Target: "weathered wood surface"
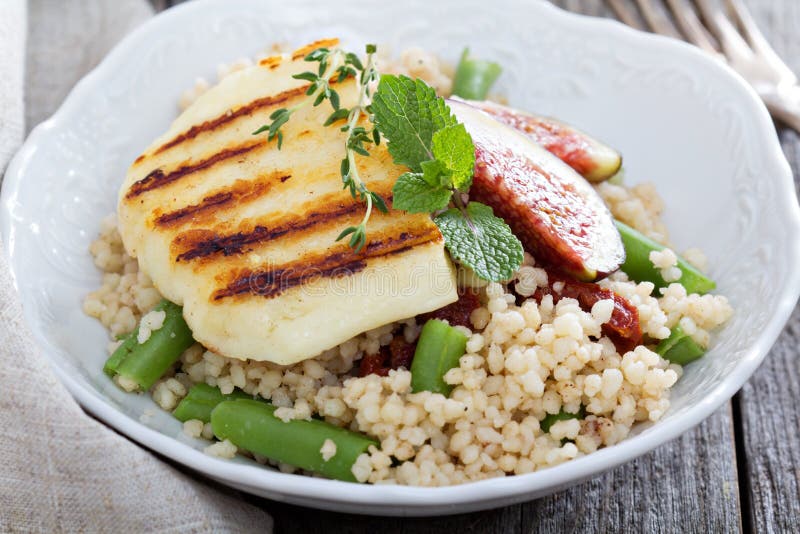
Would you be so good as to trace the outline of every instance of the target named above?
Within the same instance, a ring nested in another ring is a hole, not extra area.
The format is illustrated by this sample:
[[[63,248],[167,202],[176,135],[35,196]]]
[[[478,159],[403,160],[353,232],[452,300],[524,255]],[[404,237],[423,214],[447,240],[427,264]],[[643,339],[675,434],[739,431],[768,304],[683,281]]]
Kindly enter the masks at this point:
[[[743,514],[755,533],[767,533],[800,532],[800,423],[800,359],[797,354],[800,338],[800,309],[796,309],[789,324],[763,365],[737,396],[739,452]],[[794,149],[793,167],[796,174],[800,169],[800,160],[797,156],[798,136],[790,135]]]
[[[743,507],[743,518],[753,532],[764,533],[800,532],[800,308],[797,308],[784,331],[763,364],[735,398],[739,470]],[[800,73],[800,5],[797,0],[748,0],[759,26],[781,56],[796,73]],[[800,174],[800,136],[793,131],[781,130],[780,137],[785,152],[794,172],[796,187]]]
[[[497,510],[437,518],[413,519],[391,519],[324,512],[248,497],[273,515],[277,532],[420,533],[470,532],[481,533],[632,532],[800,532],[800,357],[800,309],[796,311],[762,367],[733,400],[692,431],[629,464],[553,496]],[[765,35],[796,72],[800,72],[800,0],[746,0]],[[571,11],[600,16],[611,16],[604,0],[553,0],[556,4]],[[780,130],[781,142],[797,177],[800,170],[800,136],[790,131]],[[157,9],[163,9],[181,0],[151,0]]]

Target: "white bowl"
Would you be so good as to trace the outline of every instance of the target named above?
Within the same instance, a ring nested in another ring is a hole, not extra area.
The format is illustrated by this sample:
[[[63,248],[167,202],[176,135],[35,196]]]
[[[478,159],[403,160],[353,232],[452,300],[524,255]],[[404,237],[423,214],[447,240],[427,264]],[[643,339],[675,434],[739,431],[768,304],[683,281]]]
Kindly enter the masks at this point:
[[[761,361],[780,332],[800,292],[800,217],[791,174],[766,111],[752,90],[730,70],[685,44],[629,30],[618,23],[572,15],[540,2],[466,0],[434,3],[427,0],[382,3],[380,8],[365,8],[363,2],[200,1],[169,10],[132,33],[91,73],[78,84],[56,115],[35,129],[8,169],[2,193],[2,233],[30,327],[63,383],[88,411],[141,444],[231,486],[276,500],[340,511],[394,515],[430,515],[469,511],[511,504],[548,494],[641,455],[699,423],[736,392]],[[536,473],[442,488],[359,485],[279,473],[243,460],[225,461],[202,454],[202,442],[183,437],[180,424],[146,397],[121,393],[101,371],[107,338],[101,325],[81,312],[81,298],[101,280],[87,251],[104,215],[114,210],[116,191],[130,162],[176,116],[176,99],[200,74],[213,80],[216,64],[255,54],[272,42],[304,43],[318,37],[339,35],[358,47],[367,40],[390,44],[395,51],[416,44],[455,61],[465,44],[478,56],[496,59],[506,68],[499,87],[515,105],[571,121],[624,151],[628,181],[654,181],[667,201],[666,220],[680,248],[699,246],[707,252],[720,293],[728,296],[737,311],[706,357],[689,366],[672,393],[672,408],[658,424],[638,427],[630,439],[585,457]]]

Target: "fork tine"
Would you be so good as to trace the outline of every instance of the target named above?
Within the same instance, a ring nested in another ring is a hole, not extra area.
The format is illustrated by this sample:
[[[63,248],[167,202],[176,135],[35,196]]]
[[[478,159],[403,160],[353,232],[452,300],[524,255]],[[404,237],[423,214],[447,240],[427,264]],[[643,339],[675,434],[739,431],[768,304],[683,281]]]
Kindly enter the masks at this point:
[[[781,73],[785,80],[796,81],[797,77],[779,56],[772,47],[759,29],[751,14],[744,4],[739,0],[727,0],[727,4],[733,14],[743,33],[753,49],[772,67]]]
[[[724,53],[730,61],[734,63],[746,61],[753,56],[753,51],[726,16],[722,9],[717,5],[708,0],[694,0],[697,5],[708,28],[721,45]]]
[[[715,55],[719,54],[711,36],[701,22],[693,8],[689,6],[685,0],[666,0],[679,28],[687,38],[692,43],[704,50]]]
[[[641,30],[643,29],[638,18],[630,8],[625,0],[607,0],[610,6],[620,20],[625,24],[631,27]]]
[[[645,20],[654,32],[682,40],[683,38],[675,29],[675,28],[662,13],[655,6],[652,0],[635,0]]]

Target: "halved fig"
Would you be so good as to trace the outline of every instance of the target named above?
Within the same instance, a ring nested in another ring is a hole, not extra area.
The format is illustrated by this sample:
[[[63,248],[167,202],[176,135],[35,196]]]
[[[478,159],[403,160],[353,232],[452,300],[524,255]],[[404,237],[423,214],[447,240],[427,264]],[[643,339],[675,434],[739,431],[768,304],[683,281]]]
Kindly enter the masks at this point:
[[[476,148],[476,162],[473,184],[470,190],[470,199],[485,203],[493,208],[495,214],[504,219],[525,247],[540,261],[584,281],[591,281],[615,271],[625,259],[623,244],[607,207],[591,185],[566,164],[519,132],[499,122],[476,108],[461,102],[450,100],[450,108],[471,135]]]
[[[587,180],[597,183],[610,178],[620,170],[622,163],[622,155],[612,148],[571,126],[554,119],[539,116],[487,101],[463,101],[484,111],[497,120],[519,131],[566,163]]]

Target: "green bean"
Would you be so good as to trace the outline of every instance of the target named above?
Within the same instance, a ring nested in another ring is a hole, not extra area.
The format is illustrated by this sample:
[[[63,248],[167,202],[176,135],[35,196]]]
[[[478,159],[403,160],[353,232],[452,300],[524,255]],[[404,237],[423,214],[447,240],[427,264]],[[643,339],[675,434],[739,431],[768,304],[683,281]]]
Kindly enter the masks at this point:
[[[540,422],[540,427],[543,432],[548,433],[553,424],[559,421],[564,421],[572,419],[581,419],[585,416],[583,407],[581,407],[578,413],[570,413],[562,410],[555,414],[547,414]]]
[[[464,49],[457,67],[454,79],[452,93],[465,99],[472,100],[485,100],[490,89],[502,72],[500,65],[494,62],[469,58],[469,49]]]
[[[107,360],[103,369],[108,376],[112,378],[117,375],[116,370],[130,352],[138,343],[137,339],[138,327],[134,331],[119,338],[117,340],[122,342]]]
[[[672,330],[670,336],[659,343],[655,351],[663,357],[673,363],[681,365],[686,365],[702,357],[705,351],[702,347],[698,344],[678,326],[674,326]]]
[[[464,355],[466,348],[467,336],[459,330],[440,320],[432,319],[426,322],[421,331],[411,367],[411,386],[413,392],[428,391],[448,396],[454,387],[444,381],[444,376],[450,369],[458,366],[460,357]]]
[[[183,352],[194,343],[191,332],[182,315],[182,307],[166,300],[162,300],[153,310],[164,311],[166,315],[162,327],[151,332],[150,337],[143,343],[138,343],[139,326],[127,337],[105,363],[104,372],[112,377],[119,376],[133,381],[143,390],[149,389],[180,357]]]
[[[254,397],[238,389],[229,394],[223,394],[218,387],[211,386],[204,383],[199,383],[192,386],[187,395],[180,402],[173,412],[174,417],[183,422],[192,419],[198,419],[206,423],[210,422],[211,411],[220,403],[227,400],[242,399],[252,399]]]
[[[654,266],[649,257],[651,251],[663,251],[665,247],[656,242],[630,227],[619,221],[615,221],[623,242],[627,258],[621,268],[632,280],[639,282],[648,281],[653,283],[657,289],[670,285],[662,277],[659,270]],[[716,287],[715,282],[710,279],[682,258],[678,257],[677,267],[681,272],[681,276],[678,282],[685,287],[688,293],[707,293]]]
[[[216,437],[221,440],[228,439],[236,446],[262,456],[335,479],[356,482],[352,468],[359,455],[366,452],[370,445],[378,446],[377,442],[366,436],[317,420],[292,420],[286,423],[274,415],[275,407],[267,403],[255,400],[238,399],[223,401],[211,412],[211,425]],[[329,438],[336,446],[335,454],[326,461],[320,452],[323,445]]]

